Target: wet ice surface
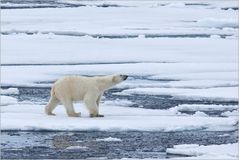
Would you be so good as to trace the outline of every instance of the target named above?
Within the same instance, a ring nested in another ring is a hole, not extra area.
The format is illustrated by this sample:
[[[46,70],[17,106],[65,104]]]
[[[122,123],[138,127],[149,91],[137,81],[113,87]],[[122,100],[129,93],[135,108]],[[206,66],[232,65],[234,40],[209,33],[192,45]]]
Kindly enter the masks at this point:
[[[28,158],[36,159],[53,158],[67,159],[76,158],[81,159],[94,157],[117,158],[168,158],[176,156],[166,154],[165,152],[166,148],[172,147],[177,144],[194,144],[194,143],[202,145],[236,143],[238,137],[237,132],[201,132],[195,131],[173,132],[139,132],[135,131],[121,132],[102,132],[98,131],[66,132],[10,132],[4,131],[2,134],[2,139],[1,143],[2,149],[2,158],[22,158],[20,159]],[[122,141],[97,141],[97,139],[103,139],[109,137],[120,139]]]

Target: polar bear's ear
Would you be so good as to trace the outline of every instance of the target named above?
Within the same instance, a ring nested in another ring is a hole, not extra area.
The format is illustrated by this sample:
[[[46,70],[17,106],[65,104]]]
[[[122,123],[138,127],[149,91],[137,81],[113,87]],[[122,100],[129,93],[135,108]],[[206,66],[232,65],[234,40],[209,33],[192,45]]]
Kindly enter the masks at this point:
[[[121,81],[120,75],[113,75],[112,78],[112,82],[115,84],[120,83],[118,82],[122,82]]]

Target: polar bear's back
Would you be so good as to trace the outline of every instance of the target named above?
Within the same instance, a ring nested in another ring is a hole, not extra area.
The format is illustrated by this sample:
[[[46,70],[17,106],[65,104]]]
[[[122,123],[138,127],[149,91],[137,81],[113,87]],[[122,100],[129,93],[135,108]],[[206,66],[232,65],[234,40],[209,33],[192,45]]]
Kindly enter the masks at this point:
[[[64,99],[81,100],[83,99],[86,92],[87,92],[92,89],[89,87],[95,86],[95,82],[94,78],[81,76],[68,76],[60,79],[55,82],[52,88],[52,92],[59,100]]]

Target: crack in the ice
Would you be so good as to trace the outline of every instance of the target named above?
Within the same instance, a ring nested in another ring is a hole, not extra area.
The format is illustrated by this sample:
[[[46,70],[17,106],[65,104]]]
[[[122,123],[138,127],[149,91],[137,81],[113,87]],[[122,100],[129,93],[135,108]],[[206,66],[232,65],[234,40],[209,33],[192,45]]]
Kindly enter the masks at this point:
[[[149,63],[179,63],[181,62],[165,61],[117,61],[113,62],[113,61],[111,62],[91,62],[71,63],[73,62],[69,63],[12,63],[14,64],[8,63],[10,64],[6,63],[0,65],[2,66],[57,66],[74,65],[102,65],[119,64],[132,64]]]
[[[52,34],[62,36],[69,36],[82,37],[87,36],[93,38],[102,39],[100,38],[113,39],[117,39],[136,38],[178,38],[209,38],[212,36],[218,35],[221,38],[225,38],[231,36],[233,36],[233,34],[212,34],[200,33],[202,34],[194,33],[185,33],[181,34],[177,33],[173,34],[156,34],[158,33],[152,34],[145,33],[139,34],[90,34],[81,32],[63,31],[28,31],[16,30],[13,30],[9,31],[1,31],[1,35],[22,34],[30,35],[39,34],[47,35]]]

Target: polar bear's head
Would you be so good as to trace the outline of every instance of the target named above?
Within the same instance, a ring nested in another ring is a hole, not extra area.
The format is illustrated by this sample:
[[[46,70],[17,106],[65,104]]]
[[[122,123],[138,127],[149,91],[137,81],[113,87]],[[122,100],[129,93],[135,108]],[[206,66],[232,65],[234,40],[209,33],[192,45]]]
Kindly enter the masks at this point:
[[[120,83],[128,78],[128,76],[126,75],[115,74],[115,75],[104,76],[100,77],[96,77],[96,79],[98,83],[98,85],[97,83],[99,89],[104,91]]]
[[[126,75],[113,75],[112,82],[116,84],[117,84],[127,79],[129,77]]]

